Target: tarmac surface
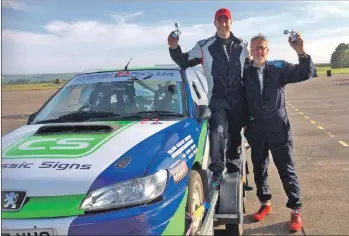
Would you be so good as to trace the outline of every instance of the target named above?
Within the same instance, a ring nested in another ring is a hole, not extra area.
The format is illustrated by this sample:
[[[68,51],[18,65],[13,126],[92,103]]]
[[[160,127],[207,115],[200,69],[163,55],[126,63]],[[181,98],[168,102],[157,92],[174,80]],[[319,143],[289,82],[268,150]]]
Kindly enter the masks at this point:
[[[296,170],[299,178],[303,203],[302,213],[304,224],[304,229],[294,235],[324,235],[349,234],[349,105],[349,75],[332,75],[332,77],[320,76],[301,83],[287,85],[286,91],[287,99],[287,108],[293,134],[294,146],[293,152],[296,165]],[[285,235],[292,234],[288,229],[288,223],[290,219],[290,211],[285,206],[287,200],[277,171],[270,155],[269,182],[273,196],[272,201],[272,214],[268,216],[261,222],[252,222],[249,216],[259,209],[259,203],[255,193],[255,188],[253,180],[252,166],[249,154],[248,159],[250,168],[249,183],[254,187],[254,191],[248,192],[246,202],[246,212],[244,221],[244,235]],[[28,116],[39,108],[56,90],[44,90],[38,91],[33,90],[29,91],[2,91],[2,135],[25,123]],[[225,235],[224,226],[216,226],[216,235]]]
[[[29,90],[7,91],[2,90],[1,97],[1,114],[2,118],[1,123],[1,131],[2,135],[3,135],[25,124],[30,114],[31,114],[38,110],[58,89],[47,89],[45,90]]]

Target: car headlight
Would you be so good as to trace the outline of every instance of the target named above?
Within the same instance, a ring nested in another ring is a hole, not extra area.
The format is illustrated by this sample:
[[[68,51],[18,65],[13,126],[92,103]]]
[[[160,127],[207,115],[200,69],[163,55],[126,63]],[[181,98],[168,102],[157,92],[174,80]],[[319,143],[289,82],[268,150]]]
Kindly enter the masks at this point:
[[[168,175],[167,170],[161,170],[156,173],[152,175],[127,181],[106,187],[96,190],[92,192],[85,198],[80,207],[82,210],[89,211],[101,210],[122,207],[144,203],[155,199],[161,195],[164,191],[166,186]]]

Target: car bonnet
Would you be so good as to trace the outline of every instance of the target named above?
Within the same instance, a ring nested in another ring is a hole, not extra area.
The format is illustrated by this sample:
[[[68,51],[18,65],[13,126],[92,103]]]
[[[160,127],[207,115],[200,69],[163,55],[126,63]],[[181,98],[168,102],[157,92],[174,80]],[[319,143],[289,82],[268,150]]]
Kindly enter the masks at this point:
[[[104,125],[104,130],[110,127],[109,131],[101,132],[88,132],[76,131],[84,128],[79,124],[68,124],[64,127],[76,127],[75,132],[61,133],[53,128],[54,124],[48,125],[31,125],[25,126],[3,137],[2,153],[3,189],[17,190],[25,190],[29,196],[52,196],[82,194],[86,194],[94,181],[104,170],[124,156],[129,150],[137,148],[144,148],[141,143],[173,125],[179,121],[143,122],[136,122],[115,122],[93,123],[97,129]],[[144,176],[145,170],[162,146],[154,143],[147,151],[142,151],[143,155],[136,155],[131,157],[131,162],[137,162],[137,164],[129,165],[128,175],[122,175],[119,179]],[[160,138],[156,138],[157,142],[162,139],[166,139],[166,135]]]

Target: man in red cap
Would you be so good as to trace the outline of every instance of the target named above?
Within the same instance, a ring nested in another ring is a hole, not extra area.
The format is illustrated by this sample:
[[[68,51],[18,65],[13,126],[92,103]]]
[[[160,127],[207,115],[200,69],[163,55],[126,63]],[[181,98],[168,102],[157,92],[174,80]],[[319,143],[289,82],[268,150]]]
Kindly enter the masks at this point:
[[[198,41],[194,47],[187,52],[183,53],[180,46],[178,45],[179,37],[172,37],[172,31],[168,38],[169,51],[171,58],[181,67],[190,67],[202,64],[205,73],[208,81],[208,100],[212,115],[209,121],[210,131],[210,151],[211,161],[209,168],[213,173],[211,187],[217,189],[222,179],[222,172],[226,166],[228,173],[240,174],[241,161],[240,160],[241,130],[244,125],[245,108],[243,104],[245,98],[242,83],[243,69],[245,61],[249,59],[249,52],[247,48],[247,43],[236,37],[231,31],[232,19],[230,11],[225,8],[221,8],[215,13],[214,24],[216,28],[216,34],[212,37]],[[224,131],[227,123],[227,135]],[[224,155],[227,160],[225,166],[224,161]],[[227,143],[225,142],[227,137]]]

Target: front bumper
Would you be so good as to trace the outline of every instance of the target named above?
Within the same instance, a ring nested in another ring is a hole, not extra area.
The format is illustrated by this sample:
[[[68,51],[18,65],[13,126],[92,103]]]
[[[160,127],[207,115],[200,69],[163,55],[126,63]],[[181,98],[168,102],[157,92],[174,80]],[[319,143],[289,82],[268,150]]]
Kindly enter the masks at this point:
[[[16,235],[16,231],[36,230],[40,233],[40,229],[52,229],[55,235],[124,235],[128,234],[145,235],[158,235],[162,234],[168,225],[171,218],[177,210],[186,192],[182,191],[172,197],[172,198],[149,205],[134,207],[130,208],[99,213],[90,213],[85,215],[74,217],[45,218],[31,219],[2,219],[2,231],[11,231],[12,234]],[[36,234],[31,231],[34,236]]]

